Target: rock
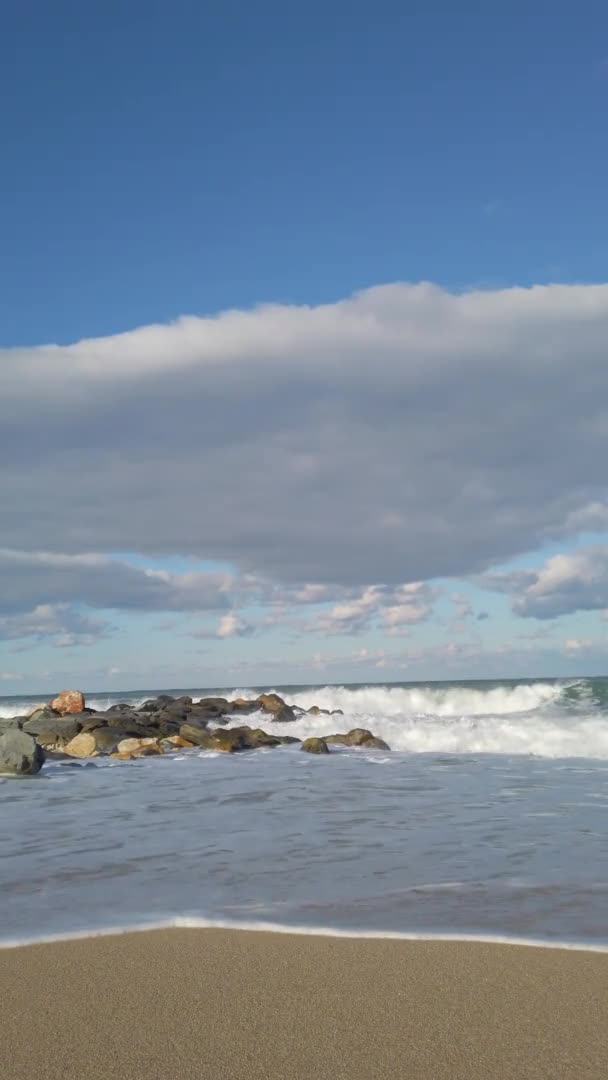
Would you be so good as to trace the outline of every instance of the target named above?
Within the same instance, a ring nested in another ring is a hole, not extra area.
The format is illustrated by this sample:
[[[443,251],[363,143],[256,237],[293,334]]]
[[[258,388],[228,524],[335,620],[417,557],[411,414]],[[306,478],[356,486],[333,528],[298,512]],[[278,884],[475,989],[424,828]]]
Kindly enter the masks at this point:
[[[43,705],[41,706],[37,706],[27,715],[27,720],[50,719],[57,717],[59,714],[48,705]]]
[[[152,748],[161,753],[158,738],[127,738],[121,740],[117,745],[116,750],[121,753],[137,753],[147,748]]]
[[[18,729],[6,730],[0,737],[0,773],[17,776],[34,775],[40,771],[45,759],[45,752],[37,743],[33,736]]]
[[[331,715],[329,710],[321,708],[315,705],[314,705],[305,711],[310,715]]]
[[[0,717],[0,734],[8,730],[21,729],[26,719],[25,717],[16,716],[14,717]]]
[[[336,734],[325,737],[325,741],[329,744],[339,744],[347,746],[365,747],[367,749],[390,750],[390,747],[381,739],[377,737],[367,729],[353,729],[346,734]]]
[[[312,737],[305,739],[301,746],[301,750],[313,754],[329,754],[330,752],[327,744],[323,738]]]
[[[85,699],[83,693],[77,690],[64,690],[49,703],[50,707],[62,716],[71,713],[79,713],[83,711],[85,707]]]
[[[121,713],[130,712],[134,711],[133,706],[126,703],[117,703],[109,707],[106,711],[109,715],[117,712]]]
[[[330,712],[330,715],[344,715],[343,711],[340,709],[335,709]]]
[[[45,749],[61,749],[72,739],[77,735],[80,729],[80,724],[71,716],[58,716],[54,714],[52,717],[44,717],[36,716],[27,720],[23,725],[23,730],[36,738],[37,743]]]
[[[286,707],[286,702],[278,695],[274,693],[268,693],[259,695],[256,701],[259,710],[274,714],[279,712],[282,708]]]
[[[212,697],[201,699],[193,705],[193,711],[202,712],[206,713],[210,715],[221,716],[228,714],[231,710],[231,704],[226,698],[218,697]]]
[[[256,700],[257,709],[271,714],[274,722],[290,722],[296,720],[296,715],[294,711],[279,695],[273,693],[271,694],[262,694]]]
[[[160,711],[166,708],[167,704],[172,703],[175,699],[169,695],[161,695],[154,699],[149,699],[140,705],[137,710],[139,712],[153,712]]]
[[[201,721],[197,723],[191,720],[182,724],[179,729],[179,736],[189,742],[196,745],[207,745],[207,741],[208,731],[206,722]]]
[[[82,731],[71,740],[64,748],[65,753],[72,757],[80,758],[97,756],[99,752],[97,748],[95,734],[94,732],[86,732]]]
[[[162,739],[160,744],[165,750],[181,749],[179,748],[187,749],[194,748],[195,744],[188,740],[183,738],[179,735],[173,735]]]
[[[248,714],[259,711],[259,704],[255,701],[244,699],[236,699],[229,703],[231,714]]]

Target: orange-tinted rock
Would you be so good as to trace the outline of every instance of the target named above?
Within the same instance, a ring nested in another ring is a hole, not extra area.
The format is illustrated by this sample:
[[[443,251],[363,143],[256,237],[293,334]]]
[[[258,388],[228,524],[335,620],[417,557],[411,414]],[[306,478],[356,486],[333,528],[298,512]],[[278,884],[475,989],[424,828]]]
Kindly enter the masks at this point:
[[[118,753],[140,753],[146,750],[151,750],[157,753],[163,752],[160,747],[158,738],[152,737],[146,737],[144,738],[126,738],[121,740],[117,746]]]
[[[169,749],[185,748],[184,749],[194,748],[195,744],[179,735],[173,735],[166,738],[162,739],[160,745]]]
[[[61,716],[72,713],[82,713],[85,708],[85,699],[83,694],[77,690],[64,690],[49,703],[51,708]]]
[[[64,752],[70,756],[79,758],[96,756],[98,752],[94,735],[89,732],[81,732],[72,739],[64,748]]]

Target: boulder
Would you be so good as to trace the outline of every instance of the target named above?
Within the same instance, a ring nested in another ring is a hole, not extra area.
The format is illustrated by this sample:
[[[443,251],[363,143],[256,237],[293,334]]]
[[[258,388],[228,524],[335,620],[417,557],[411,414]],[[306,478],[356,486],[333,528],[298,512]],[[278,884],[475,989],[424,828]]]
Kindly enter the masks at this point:
[[[137,711],[142,712],[153,712],[160,711],[166,708],[167,704],[172,703],[175,699],[169,695],[161,695],[154,699],[148,699],[139,706]]]
[[[25,721],[22,728],[26,733],[34,737],[39,745],[46,749],[61,749],[77,735],[80,729],[80,724],[71,715],[59,716],[55,715],[51,717],[45,717],[35,716]]]
[[[231,714],[242,714],[246,715],[255,712],[259,711],[259,704],[255,701],[244,699],[236,699],[229,703]]]
[[[57,717],[59,714],[48,705],[43,705],[41,706],[37,706],[27,715],[27,720],[50,719]]]
[[[19,716],[13,717],[0,717],[0,734],[8,730],[21,729],[26,718]]]
[[[301,750],[313,754],[329,754],[330,752],[327,744],[323,738],[311,737],[303,741],[301,746]]]
[[[34,775],[40,771],[45,759],[44,750],[37,743],[33,736],[18,729],[12,729],[0,734],[0,773],[7,775],[21,776]]]
[[[305,711],[310,715],[331,715],[329,710],[321,708],[315,705],[314,705]]]
[[[194,748],[195,744],[179,735],[171,735],[161,740],[160,744],[165,750],[184,749]]]
[[[193,704],[193,711],[202,712],[206,713],[210,715],[221,716],[228,714],[231,710],[231,704],[226,698],[220,697],[203,698]]]
[[[72,757],[82,758],[98,756],[99,751],[97,748],[95,734],[94,732],[86,732],[82,731],[71,740],[64,748],[65,753]]]
[[[162,752],[158,738],[127,738],[122,740],[118,743],[116,748],[119,753],[138,753],[146,749],[150,748],[160,753]]]
[[[296,720],[296,715],[293,709],[277,694],[272,693],[270,694],[262,694],[256,700],[257,709],[271,714],[273,722],[290,722]]]
[[[337,734],[326,736],[325,741],[329,744],[339,744],[347,746],[365,747],[367,749],[390,750],[390,747],[381,739],[377,737],[370,731],[366,729],[353,729],[345,734]]]
[[[85,707],[85,699],[83,693],[77,690],[64,690],[49,703],[50,707],[62,716],[71,713],[79,713],[83,711]]]
[[[181,725],[179,729],[179,736],[189,742],[196,745],[207,745],[207,741],[208,731],[206,722],[189,720]]]

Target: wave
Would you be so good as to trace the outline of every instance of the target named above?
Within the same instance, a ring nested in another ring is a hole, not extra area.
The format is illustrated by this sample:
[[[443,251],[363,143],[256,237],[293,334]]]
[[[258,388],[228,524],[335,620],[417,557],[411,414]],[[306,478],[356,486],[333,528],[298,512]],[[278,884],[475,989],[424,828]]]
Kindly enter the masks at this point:
[[[395,940],[415,942],[431,941],[477,943],[524,946],[538,948],[563,949],[573,951],[608,953],[608,944],[582,941],[500,935],[395,931],[354,930],[329,927],[316,927],[265,922],[220,920],[187,915],[170,917],[164,920],[146,921],[125,925],[110,926],[28,937],[0,939],[0,950],[39,945],[173,929],[188,929],[260,932],[291,935],[368,940]]]
[[[492,686],[485,688],[456,686],[418,686],[404,687],[372,685],[354,688],[343,686],[328,686],[297,692],[289,696],[290,703],[305,708],[315,705],[331,710],[342,709],[345,713],[389,716],[422,715],[445,717],[496,715],[529,712],[559,699],[563,689],[561,684],[538,682],[529,684]],[[243,691],[244,696],[256,696],[249,691]]]
[[[579,757],[608,759],[608,715],[601,707],[601,697],[606,691],[591,680],[572,680],[479,685],[335,686],[276,688],[289,702],[305,710],[314,704],[325,710],[341,710],[344,716],[299,716],[295,722],[271,725],[273,731],[303,738],[328,734],[356,727],[370,728],[394,750],[412,753],[531,755],[555,759]],[[127,701],[135,707],[157,692],[92,695],[88,700],[89,706],[102,710],[119,701]],[[0,700],[0,717],[26,712],[42,699]],[[228,690],[189,691],[194,699],[217,693],[253,699],[258,695],[259,689],[241,688]],[[248,718],[247,723],[270,724],[268,715],[261,713]],[[231,721],[232,727],[244,721],[241,716]]]

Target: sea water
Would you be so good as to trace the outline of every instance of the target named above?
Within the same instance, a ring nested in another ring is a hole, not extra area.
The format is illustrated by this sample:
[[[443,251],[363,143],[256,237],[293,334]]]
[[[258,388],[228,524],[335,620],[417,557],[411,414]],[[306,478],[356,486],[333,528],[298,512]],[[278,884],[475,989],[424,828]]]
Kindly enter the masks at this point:
[[[608,680],[277,688],[291,704],[343,710],[344,716],[305,716],[290,724],[270,724],[268,716],[245,718],[252,725],[302,737],[367,726],[390,745],[391,752],[336,747],[329,756],[309,756],[293,746],[229,755],[193,750],[126,763],[103,757],[87,763],[47,763],[38,778],[0,781],[0,941],[7,942],[153,924],[235,924],[352,932],[521,938],[608,945]],[[138,703],[158,691],[90,696],[89,704],[101,709],[122,700]],[[0,716],[24,713],[36,699],[0,699]],[[223,693],[254,698],[259,691],[237,688]],[[193,698],[223,691],[189,690]]]

